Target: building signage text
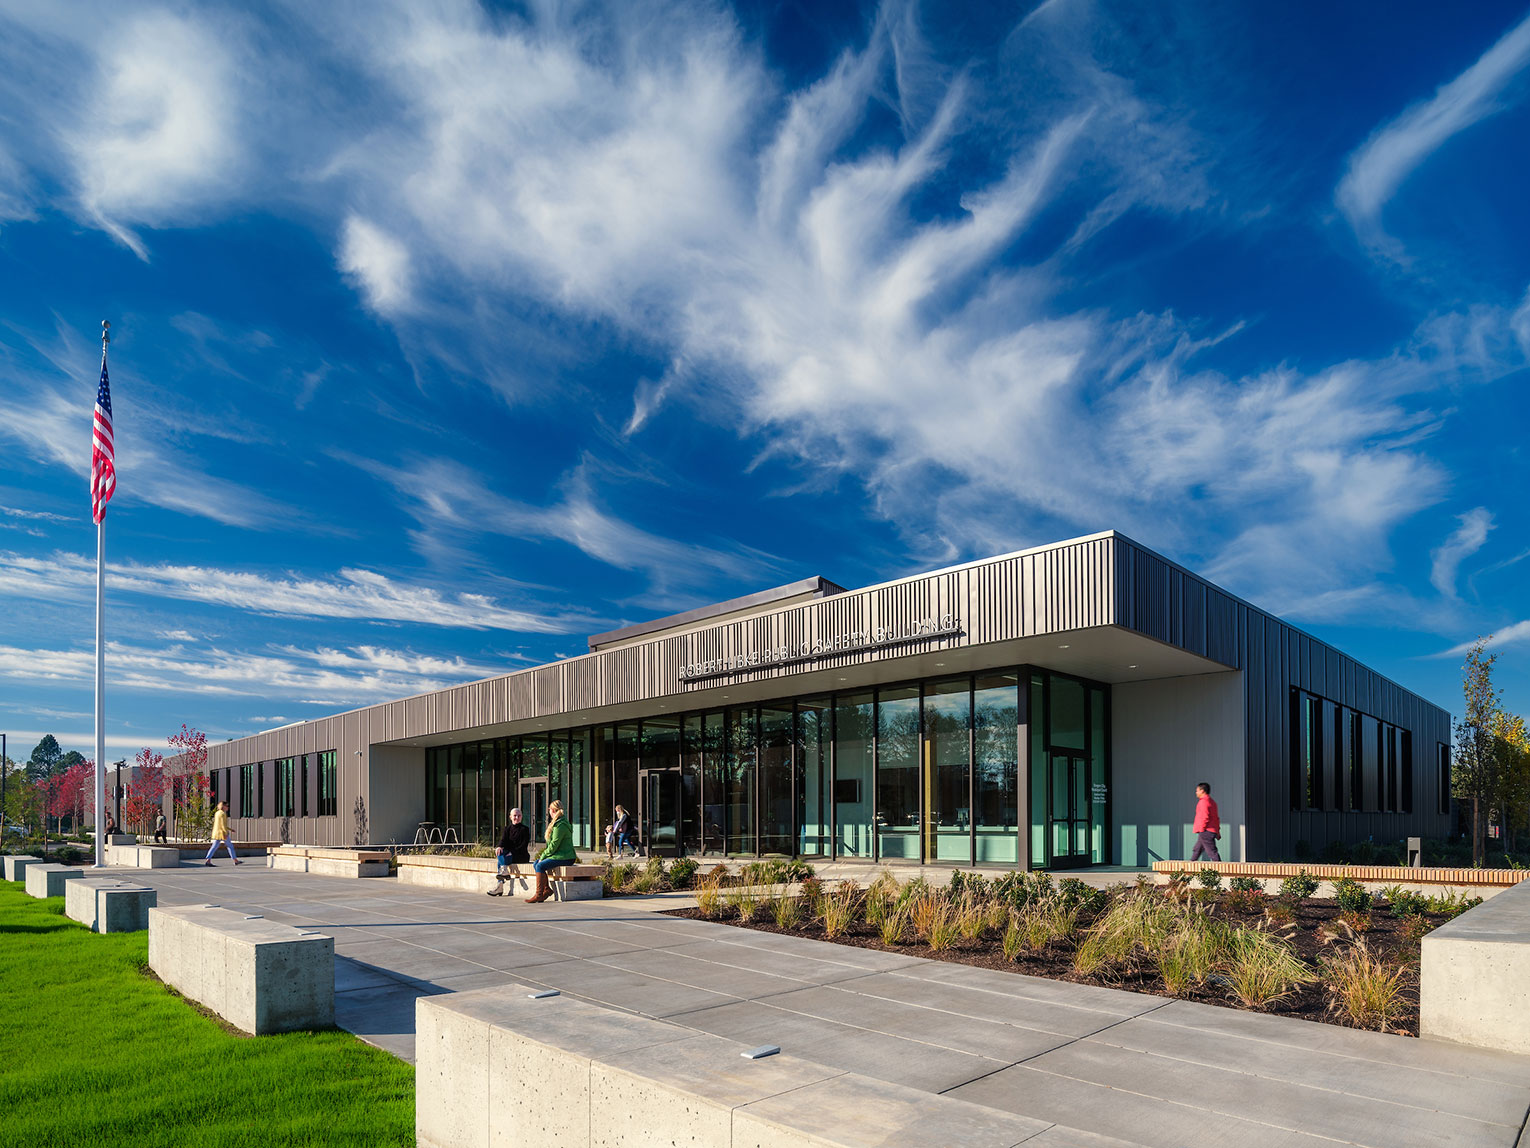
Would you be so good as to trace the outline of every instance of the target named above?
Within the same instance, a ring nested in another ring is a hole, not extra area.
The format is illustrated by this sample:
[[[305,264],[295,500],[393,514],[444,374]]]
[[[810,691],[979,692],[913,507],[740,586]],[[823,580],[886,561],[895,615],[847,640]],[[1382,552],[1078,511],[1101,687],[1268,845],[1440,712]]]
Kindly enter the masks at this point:
[[[964,632],[956,615],[947,614],[917,621],[902,626],[880,627],[817,639],[795,646],[786,646],[684,665],[680,668],[679,679],[686,683],[809,662],[851,653],[864,652],[959,635]]]

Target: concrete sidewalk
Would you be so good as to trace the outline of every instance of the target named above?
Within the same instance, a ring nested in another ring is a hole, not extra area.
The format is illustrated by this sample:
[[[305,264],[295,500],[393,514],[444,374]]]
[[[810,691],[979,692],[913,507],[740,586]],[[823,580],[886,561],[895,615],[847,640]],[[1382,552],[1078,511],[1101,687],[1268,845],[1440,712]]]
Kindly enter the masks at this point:
[[[1167,1148],[1206,1143],[1314,1147],[1335,1142],[1389,1148],[1447,1145],[1530,1148],[1523,1131],[1530,1104],[1530,1059],[999,972],[656,915],[622,899],[542,905],[399,885],[390,879],[344,880],[246,866],[143,871],[162,904],[215,903],[328,933],[336,940],[336,1014],[340,1025],[408,1060],[414,1052],[414,1002],[423,995],[514,983],[554,988],[588,1001],[755,1044],[772,1043],[803,1059],[1095,1133],[1110,1143]]]

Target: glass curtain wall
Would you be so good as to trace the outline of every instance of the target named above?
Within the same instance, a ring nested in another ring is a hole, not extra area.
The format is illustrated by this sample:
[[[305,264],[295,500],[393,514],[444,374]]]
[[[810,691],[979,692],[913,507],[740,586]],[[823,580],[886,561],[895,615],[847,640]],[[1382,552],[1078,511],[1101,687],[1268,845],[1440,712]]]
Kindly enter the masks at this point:
[[[759,712],[758,743],[759,795],[759,853],[792,855],[796,838],[794,822],[795,793],[793,752],[794,742],[794,707],[789,703],[784,705],[762,706]]]
[[[838,857],[874,858],[874,809],[876,724],[874,693],[838,694],[834,708],[833,798],[836,850]]]
[[[830,797],[833,708],[828,698],[802,700],[798,703],[797,750],[798,769],[796,822],[798,829],[796,852],[800,855],[815,857],[829,855],[831,842]]]
[[[662,852],[748,856],[765,854],[1009,865],[1025,860],[1038,869],[1105,863],[1109,857],[1109,693],[1104,687],[1044,670],[1025,668],[893,685],[868,690],[432,748],[426,754],[425,794],[428,820],[455,830],[460,840],[494,840],[531,779],[546,779],[545,800],[563,800],[580,848],[596,847],[619,802],[639,821],[642,837]],[[1387,759],[1407,760],[1406,742],[1388,746],[1371,730],[1357,730],[1354,773],[1362,780],[1372,764],[1369,798],[1403,804],[1410,798],[1404,772]],[[1030,856],[1021,856],[1020,800],[1028,788]],[[1023,755],[1018,739],[1023,715],[1030,740]],[[279,787],[278,808],[287,804],[286,784]],[[1028,762],[1029,786],[1021,780],[1022,760]]]
[[[1018,858],[1019,747],[1018,742],[1018,673],[979,675],[975,680],[973,715],[973,746],[975,861],[979,864],[1015,864]]]
[[[891,859],[920,859],[919,836],[921,825],[920,775],[921,769],[920,691],[918,685],[879,689],[877,703],[876,778],[878,842],[879,857]]]
[[[926,687],[923,712],[925,769],[923,857],[927,862],[944,861],[970,865],[972,849],[972,775],[970,767],[972,746],[972,679],[964,677],[931,683]]]

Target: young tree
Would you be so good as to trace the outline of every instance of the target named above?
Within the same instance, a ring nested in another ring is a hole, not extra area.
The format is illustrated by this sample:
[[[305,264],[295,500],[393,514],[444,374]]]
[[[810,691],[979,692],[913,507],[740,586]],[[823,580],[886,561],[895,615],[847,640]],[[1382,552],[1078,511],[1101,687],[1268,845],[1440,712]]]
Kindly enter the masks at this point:
[[[203,840],[211,836],[212,806],[209,779],[204,770],[207,757],[206,736],[200,731],[183,724],[182,729],[167,739],[170,746],[180,751],[173,759],[174,812],[177,836],[194,840]]]
[[[1472,828],[1472,854],[1474,866],[1482,866],[1484,859],[1484,822],[1495,798],[1498,760],[1494,750],[1494,730],[1499,714],[1499,696],[1492,683],[1492,669],[1498,655],[1485,653],[1485,639],[1479,638],[1469,649],[1463,669],[1464,712],[1456,724],[1452,776],[1453,795],[1469,804]]]
[[[133,779],[127,787],[123,808],[124,826],[133,826],[136,833],[143,834],[149,832],[156,814],[161,808],[167,782],[163,765],[164,757],[146,746],[136,755]]]

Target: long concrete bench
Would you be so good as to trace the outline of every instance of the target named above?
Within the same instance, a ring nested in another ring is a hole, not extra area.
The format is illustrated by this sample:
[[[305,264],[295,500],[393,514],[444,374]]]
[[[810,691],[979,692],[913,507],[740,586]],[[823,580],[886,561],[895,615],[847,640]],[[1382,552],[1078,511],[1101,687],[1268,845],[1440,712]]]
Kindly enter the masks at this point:
[[[65,915],[100,933],[142,931],[148,928],[148,911],[158,903],[156,890],[140,884],[106,879],[85,879],[66,882],[65,894]]]
[[[308,932],[216,906],[184,906],[149,909],[148,950],[150,968],[164,981],[189,998],[199,1002],[247,1033],[259,1034],[334,1027],[334,940],[329,936]]]
[[[135,868],[173,868],[179,866],[181,859],[181,849],[176,846],[159,846],[132,844],[108,844],[105,848],[105,858],[108,865]]]
[[[41,858],[29,855],[6,855],[3,859],[4,874],[6,881],[21,882],[25,881],[25,871],[30,866],[44,863]]]
[[[725,1148],[917,1148],[958,1144],[975,1148],[1011,1148],[1053,1126],[1048,1123],[830,1068],[786,1054],[747,1058],[748,1047],[732,1040],[558,996],[533,999],[534,989],[513,985],[417,999],[416,1006],[416,1136],[420,1148],[681,1144]],[[1063,1136],[1052,1143],[1084,1144]]]
[[[1360,865],[1276,863],[1270,862],[1225,862],[1168,860],[1154,862],[1151,867],[1157,875],[1196,874],[1206,869],[1216,870],[1224,879],[1239,876],[1247,876],[1277,882],[1303,871],[1327,884],[1338,878],[1348,877],[1369,885],[1437,886],[1441,885],[1471,888],[1478,895],[1490,896],[1488,890],[1514,886],[1530,877],[1530,870],[1488,869]]]
[[[86,871],[82,868],[50,863],[41,863],[28,866],[25,872],[25,886],[27,894],[36,898],[60,897],[64,895],[67,882],[85,877]]]
[[[1518,1053],[1530,1052],[1530,886],[1522,884],[1468,911],[1425,936],[1421,945],[1420,990],[1420,1035]]]
[[[495,859],[425,854],[399,857],[398,879],[401,883],[464,892],[486,892],[493,887],[497,875]],[[555,897],[559,900],[597,899],[603,896],[603,865],[574,864],[560,868],[552,883]],[[522,871],[529,875],[531,866],[522,866]]]
[[[268,866],[272,869],[348,878],[385,877],[390,874],[389,853],[385,850],[362,850],[288,845],[275,847],[268,852]]]

